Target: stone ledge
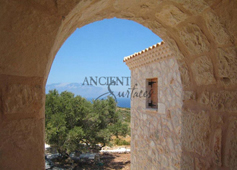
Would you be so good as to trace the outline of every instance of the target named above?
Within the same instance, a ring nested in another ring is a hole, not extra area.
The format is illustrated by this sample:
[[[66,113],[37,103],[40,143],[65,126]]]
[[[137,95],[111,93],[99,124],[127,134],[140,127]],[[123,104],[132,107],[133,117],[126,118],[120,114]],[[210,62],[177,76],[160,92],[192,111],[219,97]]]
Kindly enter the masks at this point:
[[[149,108],[145,108],[146,113],[158,113],[158,110],[157,109]]]

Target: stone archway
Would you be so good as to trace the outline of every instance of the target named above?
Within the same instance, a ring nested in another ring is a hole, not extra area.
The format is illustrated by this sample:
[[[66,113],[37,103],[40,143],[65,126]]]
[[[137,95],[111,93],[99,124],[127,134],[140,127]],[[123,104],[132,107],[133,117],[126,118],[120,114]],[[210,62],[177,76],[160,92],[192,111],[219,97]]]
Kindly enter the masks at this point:
[[[49,71],[55,55],[62,44],[76,28],[101,19],[115,17],[133,20],[147,27],[162,38],[170,47],[176,55],[176,59],[179,67],[183,91],[183,100],[180,123],[182,131],[180,135],[182,154],[178,168],[183,169],[200,169],[204,167],[234,169],[236,165],[237,146],[236,127],[237,120],[236,87],[237,78],[236,69],[237,62],[236,57],[236,28],[237,24],[236,1],[218,1],[202,0],[197,1],[185,0],[154,1],[137,0],[129,1],[124,0],[98,1],[94,0],[86,1],[82,0],[64,1],[24,1],[0,1],[0,13],[1,17],[0,32],[1,43],[0,50],[1,54],[0,61],[0,94],[1,98],[0,103],[0,165],[1,169],[28,169],[44,169],[44,88]],[[131,160],[136,163],[135,159]]]

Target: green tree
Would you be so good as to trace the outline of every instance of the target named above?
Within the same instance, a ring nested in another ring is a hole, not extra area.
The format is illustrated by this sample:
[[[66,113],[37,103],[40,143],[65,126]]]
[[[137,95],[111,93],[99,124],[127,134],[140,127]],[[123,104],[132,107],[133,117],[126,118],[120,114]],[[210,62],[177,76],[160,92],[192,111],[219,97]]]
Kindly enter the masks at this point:
[[[57,113],[60,112],[60,100],[59,98],[60,96],[57,90],[51,90],[53,91],[48,91],[50,92],[46,95],[45,110],[45,115],[46,127],[48,123],[51,119],[51,117],[52,115]]]
[[[83,98],[79,96],[74,96],[74,94],[70,92],[65,91],[59,94],[57,90],[51,90],[46,96],[45,114],[46,120],[46,140],[48,143],[57,147],[58,151],[62,153],[67,151],[69,152],[78,149],[82,146],[82,143],[85,143],[92,148],[95,148],[96,144],[100,143],[104,145],[109,144],[109,143],[113,134],[117,137],[122,136],[126,136],[129,132],[129,127],[127,123],[123,123],[123,116],[119,110],[118,112],[115,100],[111,97],[109,97],[105,100],[94,100],[92,103]]]
[[[74,128],[70,130],[67,136],[67,140],[65,144],[67,148],[67,151],[72,152],[70,151],[74,151],[80,148],[81,147],[81,143],[83,140],[85,136],[85,134],[82,128],[82,127],[75,126]]]
[[[127,137],[126,136],[128,133],[129,135],[130,129],[127,123],[124,123],[120,120],[118,121],[114,124],[111,125],[110,128],[111,133],[117,137],[115,138],[119,138],[119,136]]]
[[[53,144],[57,149],[59,153],[62,153],[66,151],[65,142],[66,142],[68,130],[66,126],[65,116],[63,113],[59,112],[52,115],[50,120],[46,125],[46,140],[49,144]]]

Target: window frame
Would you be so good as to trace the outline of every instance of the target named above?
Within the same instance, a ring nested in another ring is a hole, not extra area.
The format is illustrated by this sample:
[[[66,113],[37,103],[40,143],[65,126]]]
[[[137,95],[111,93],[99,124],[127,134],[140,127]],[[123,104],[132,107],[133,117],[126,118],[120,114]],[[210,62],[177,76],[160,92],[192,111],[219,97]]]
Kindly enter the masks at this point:
[[[150,78],[146,78],[145,83],[146,83],[145,86],[146,90],[148,94],[147,98],[146,96],[146,101],[145,105],[147,110],[155,111],[158,110],[158,79],[157,77],[154,77]],[[156,100],[155,101],[155,102],[152,101]],[[151,92],[152,90],[152,95]],[[153,106],[150,105],[155,105]],[[151,94],[151,97],[150,95]],[[156,96],[153,96],[154,95]]]

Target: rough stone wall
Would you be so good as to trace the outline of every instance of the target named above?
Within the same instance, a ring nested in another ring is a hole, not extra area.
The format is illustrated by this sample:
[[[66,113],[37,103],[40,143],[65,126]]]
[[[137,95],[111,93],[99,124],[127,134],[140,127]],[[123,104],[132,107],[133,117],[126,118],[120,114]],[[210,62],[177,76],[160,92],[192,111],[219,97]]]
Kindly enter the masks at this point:
[[[131,70],[131,88],[136,87],[131,98],[131,113],[132,117],[131,121],[132,135],[132,169],[214,169],[236,169],[236,134],[236,118],[233,116],[223,115],[223,113],[234,113],[237,109],[237,94],[235,90],[229,91],[210,89],[209,90],[198,88],[194,90],[184,90],[181,81],[180,70],[178,66],[177,61],[167,44],[162,42],[143,51],[124,58],[124,60]],[[213,83],[215,80],[211,73],[214,69],[207,57],[203,56],[195,60],[191,67],[195,75],[196,83],[205,84]],[[146,79],[158,77],[158,110],[146,109],[146,97],[136,97],[135,92],[146,91]]]
[[[168,57],[170,58],[163,59],[131,70],[131,84],[133,88],[136,83],[137,91],[146,91],[146,79],[149,78],[158,77],[158,110],[146,109],[146,98],[132,97],[131,104],[131,117],[132,139],[131,143],[132,155],[131,157],[132,161],[132,169],[148,169],[152,170],[163,169],[180,169],[181,147],[181,130],[182,86],[178,66],[174,57]]]
[[[44,89],[39,96],[38,90],[44,88],[50,68],[57,51],[74,30],[87,24],[107,18],[117,17],[135,21],[147,27],[160,37],[168,44],[175,55],[179,69],[184,96],[182,110],[181,140],[182,144],[181,169],[220,169],[235,169],[237,152],[236,121],[237,117],[236,102],[237,76],[236,72],[237,38],[237,23],[236,0],[195,0],[128,0],[92,0],[88,1],[80,0],[63,1],[47,0],[35,1],[31,0],[0,1],[0,79],[0,129],[0,169],[43,169],[43,139],[44,123],[29,124],[29,122],[38,122],[44,119]],[[14,141],[28,141],[28,147],[21,147]],[[202,152],[198,151],[202,146],[208,149]],[[25,160],[31,157],[31,163]],[[195,141],[198,137],[201,143]],[[205,135],[203,135],[198,131],[203,131]],[[31,133],[27,134],[29,128]],[[42,137],[37,136],[42,133]]]
[[[26,77],[0,75],[0,89],[1,89],[0,93],[1,97],[0,102],[0,169],[6,170],[15,169],[43,169],[44,165],[44,124],[45,126],[44,117],[44,105],[45,88],[40,84],[43,84],[43,78],[33,77],[30,78]]]
[[[184,165],[184,169],[193,169],[194,167],[197,169],[229,169],[233,170],[236,169],[236,155],[237,147],[236,143],[237,139],[236,134],[237,125],[236,116],[236,108],[237,94],[235,89],[231,90],[219,90],[217,86],[217,88],[203,89],[198,89],[195,91],[184,91],[184,101],[181,118],[182,122],[181,129],[181,141],[182,149],[181,164]]]
[[[138,55],[133,55],[125,58],[124,60],[131,70],[131,88],[136,87],[131,97],[131,119],[132,139],[131,143],[132,153],[131,160],[132,158],[132,169],[149,169],[153,170],[160,169],[181,169],[181,155],[181,123],[183,99],[183,95],[181,79],[177,61],[167,45],[162,42],[144,51]],[[158,109],[151,109],[146,108],[146,97],[136,97],[135,93],[141,91],[145,92],[147,84],[146,80],[155,77],[159,78],[157,84],[155,84],[158,88]]]

